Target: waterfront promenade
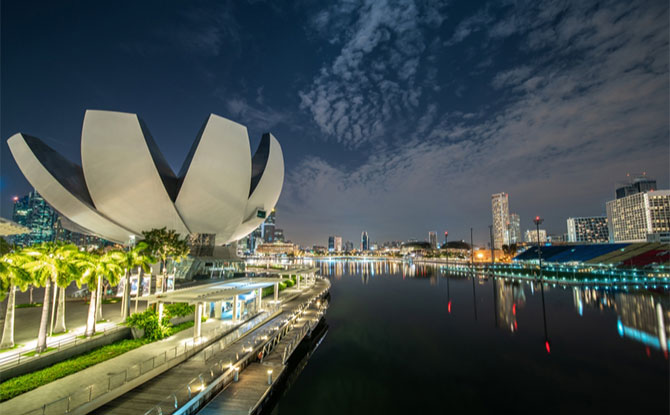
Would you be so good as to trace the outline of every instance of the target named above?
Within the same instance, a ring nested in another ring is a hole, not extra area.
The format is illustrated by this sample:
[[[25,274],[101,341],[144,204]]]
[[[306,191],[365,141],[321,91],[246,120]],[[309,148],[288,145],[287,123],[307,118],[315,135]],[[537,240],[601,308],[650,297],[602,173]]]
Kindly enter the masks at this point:
[[[224,370],[235,364],[241,370],[240,379],[246,379],[249,374],[254,372],[253,367],[258,364],[252,363],[246,367],[247,362],[254,359],[256,355],[245,357],[254,346],[267,339],[269,332],[278,327],[317,294],[327,288],[328,283],[318,278],[313,285],[299,289],[295,286],[282,291],[282,304],[281,311],[245,336],[224,348],[217,350],[203,350],[184,362],[101,407],[93,413],[100,414],[134,414],[155,413],[169,414],[176,410],[175,403],[180,409],[206,387],[211,384],[211,370],[221,368],[219,361],[223,363]],[[292,330],[290,335],[285,338],[292,338],[299,330]],[[281,362],[277,365],[277,377],[282,366]],[[303,319],[299,326],[303,326],[307,320]],[[204,378],[199,375],[205,374]]]
[[[70,409],[80,408],[96,409],[90,406],[90,402],[98,403],[102,400],[111,400],[181,363],[193,356],[209,344],[245,324],[245,322],[235,325],[221,320],[211,319],[202,324],[201,338],[193,340],[194,328],[188,329],[166,339],[140,347],[124,354],[38,388],[0,404],[0,413],[24,414],[53,413],[63,413]],[[279,292],[279,299],[288,302],[300,292],[296,287]],[[264,319],[272,315],[266,311]],[[272,308],[268,305],[264,308]]]

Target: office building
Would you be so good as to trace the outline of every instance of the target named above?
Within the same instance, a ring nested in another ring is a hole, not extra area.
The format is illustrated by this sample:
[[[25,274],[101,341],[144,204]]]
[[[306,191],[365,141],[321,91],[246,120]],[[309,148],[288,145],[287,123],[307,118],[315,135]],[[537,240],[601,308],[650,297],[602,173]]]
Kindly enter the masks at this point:
[[[605,243],[609,242],[609,233],[606,216],[594,216],[590,217],[572,217],[567,219],[567,228],[568,242],[595,243]]]
[[[517,244],[522,242],[522,239],[520,223],[520,216],[514,212],[509,215],[509,225],[508,229],[509,241],[510,244]]]
[[[436,249],[438,248],[437,243],[437,236],[436,232],[432,231],[430,231],[428,235],[428,241],[430,244],[432,249]]]
[[[283,229],[279,228],[275,228],[274,233],[274,240],[277,242],[285,242],[284,232]]]
[[[347,252],[351,252],[354,250],[354,246],[353,242],[349,241],[346,241],[344,245],[344,250]]]
[[[656,180],[647,177],[644,175],[635,178],[628,183],[616,189],[615,194],[617,199],[640,193],[657,190],[656,184]]]
[[[368,251],[370,248],[368,235],[366,231],[363,231],[361,237],[361,250],[364,251]]]
[[[265,243],[271,243],[275,242],[275,233],[276,227],[275,223],[276,219],[276,212],[274,208],[261,225],[262,233],[262,238]]]
[[[495,249],[501,249],[503,245],[509,245],[509,239],[508,231],[509,221],[509,210],[508,193],[501,193],[493,194],[491,198],[492,204],[492,216],[494,245]]]
[[[329,236],[328,241],[328,251],[330,252],[334,252],[335,250],[335,236]]]
[[[20,198],[14,197],[13,215],[12,220],[18,224],[30,229],[29,233],[14,235],[12,238],[13,243],[22,246],[27,246],[38,243],[54,241],[54,225],[57,218],[57,214],[54,210],[36,190]]]
[[[342,243],[342,237],[339,236],[335,236],[334,241],[334,246],[335,252],[342,252],[343,248]]]
[[[634,242],[663,241],[666,234],[670,233],[670,190],[658,190],[641,193],[637,193],[607,202],[606,207],[610,242]]]
[[[525,231],[525,236],[524,238],[525,242],[530,243],[537,243],[538,241],[538,230],[536,229],[529,229]],[[547,233],[545,229],[540,229],[539,231],[539,235],[540,243],[546,243],[547,241]]]

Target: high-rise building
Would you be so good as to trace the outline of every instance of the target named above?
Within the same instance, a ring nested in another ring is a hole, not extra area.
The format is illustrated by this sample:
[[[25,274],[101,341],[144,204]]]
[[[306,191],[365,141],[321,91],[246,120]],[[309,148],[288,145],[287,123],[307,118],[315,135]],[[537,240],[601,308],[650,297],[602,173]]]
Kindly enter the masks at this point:
[[[656,180],[647,177],[644,175],[635,178],[628,183],[616,189],[615,194],[617,199],[618,199],[635,194],[651,191],[657,190],[656,184]]]
[[[428,235],[428,239],[432,249],[437,249],[437,233],[433,231],[430,231]]]
[[[93,248],[91,247],[100,248],[114,244],[113,243],[99,237],[67,229],[63,226],[63,222],[68,220],[57,214],[53,225],[54,233],[54,240],[59,241],[68,242],[77,245],[78,247]]]
[[[567,219],[567,228],[568,242],[604,243],[609,242],[609,232],[607,224],[607,217],[603,216],[595,216],[593,217],[572,217]]]
[[[492,207],[493,229],[494,245],[495,249],[501,249],[503,245],[508,245],[509,243],[508,227],[509,221],[509,211],[508,194],[503,192],[503,193],[492,194]]]
[[[368,235],[366,231],[363,231],[361,237],[361,250],[364,251],[368,251],[370,248],[369,243],[369,239]]]
[[[536,229],[529,229],[525,231],[525,242],[530,243],[537,243],[538,241],[538,230]],[[545,229],[539,229],[539,235],[540,243],[544,243],[547,242],[547,233]]]
[[[670,237],[670,190],[660,190],[641,193],[637,193],[607,202],[606,206],[610,240],[614,242],[643,242],[649,240],[658,240],[663,241]]]
[[[27,246],[38,243],[54,241],[54,226],[57,216],[54,210],[42,197],[37,191],[33,190],[32,192],[21,198],[15,198],[13,210],[13,221],[30,229],[29,233],[16,235],[12,236],[12,241],[16,244],[22,246]]]
[[[274,233],[274,240],[277,242],[285,242],[284,232],[283,229],[279,228],[275,228]]]
[[[328,251],[330,252],[334,252],[335,250],[335,236],[329,236],[328,241]]]
[[[509,241],[510,244],[521,243],[522,239],[520,223],[520,216],[514,212],[509,215],[509,225],[508,229]]]
[[[275,229],[276,213],[275,209],[273,209],[261,226],[262,230],[262,238],[265,243],[271,243],[275,241]]]
[[[334,248],[335,252],[342,252],[343,248],[342,243],[342,237],[338,236],[335,236],[334,241]]]
[[[346,241],[344,245],[344,250],[347,252],[351,252],[354,250],[354,246],[353,242],[349,241]]]

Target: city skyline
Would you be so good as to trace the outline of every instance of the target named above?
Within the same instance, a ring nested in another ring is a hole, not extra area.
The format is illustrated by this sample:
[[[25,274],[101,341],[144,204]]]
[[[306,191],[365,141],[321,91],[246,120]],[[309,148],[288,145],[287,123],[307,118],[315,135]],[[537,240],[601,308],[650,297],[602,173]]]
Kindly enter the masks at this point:
[[[32,190],[11,158],[5,140],[18,130],[33,134],[74,162],[78,162],[78,144],[84,108],[142,113],[171,167],[177,170],[207,113],[218,113],[247,125],[253,149],[264,132],[272,130],[286,148],[286,185],[277,206],[292,240],[303,245],[323,244],[323,237],[335,233],[355,242],[364,228],[378,241],[423,238],[429,230],[448,230],[454,239],[469,239],[469,227],[473,227],[477,244],[489,242],[490,194],[502,191],[512,195],[522,230],[532,226],[531,218],[541,215],[548,233],[565,233],[565,218],[605,215],[605,205],[628,174],[646,173],[658,180],[658,189],[669,189],[667,139],[667,5],[611,1],[594,10],[587,4],[560,5],[553,2],[520,4],[513,8],[495,4],[437,5],[409,2],[372,2],[355,6],[348,3],[314,4],[278,9],[258,4],[189,4],[180,9],[166,7],[158,15],[149,4],[137,4],[131,17],[119,6],[89,5],[72,9],[3,3],[2,171],[0,185],[0,216],[10,217],[12,197]],[[124,26],[95,24],[103,16]]]

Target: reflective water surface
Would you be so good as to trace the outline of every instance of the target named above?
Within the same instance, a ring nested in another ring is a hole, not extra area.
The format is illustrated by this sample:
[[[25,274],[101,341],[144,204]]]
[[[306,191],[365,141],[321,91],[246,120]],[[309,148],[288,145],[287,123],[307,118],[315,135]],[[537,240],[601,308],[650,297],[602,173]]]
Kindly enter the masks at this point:
[[[566,288],[462,274],[447,275],[445,271],[435,266],[379,261],[325,261],[319,263],[323,274],[332,280],[330,308],[327,315],[328,332],[308,359],[304,359],[271,412],[275,414],[444,413],[669,413],[669,391],[668,340],[670,333],[670,299],[667,292],[632,291],[614,291],[601,288]]]

